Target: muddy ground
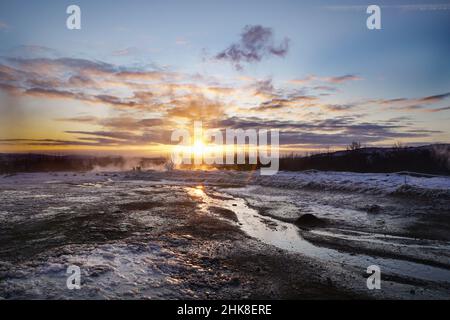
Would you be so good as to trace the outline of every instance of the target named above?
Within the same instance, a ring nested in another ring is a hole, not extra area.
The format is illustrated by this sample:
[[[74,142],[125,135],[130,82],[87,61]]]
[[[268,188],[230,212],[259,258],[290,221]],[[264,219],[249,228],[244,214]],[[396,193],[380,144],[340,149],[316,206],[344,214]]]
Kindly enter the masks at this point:
[[[175,179],[161,180],[160,175],[113,173],[67,173],[63,174],[36,174],[2,177],[0,184],[0,297],[4,299],[298,299],[449,298],[450,282],[441,279],[450,269],[448,259],[439,252],[449,253],[447,246],[427,259],[427,252],[399,251],[403,262],[419,262],[426,267],[439,267],[440,276],[432,279],[392,273],[385,275],[382,290],[367,290],[364,257],[355,262],[359,255],[368,255],[371,259],[396,257],[381,244],[361,246],[351,239],[333,238],[333,230],[343,224],[337,222],[324,229],[303,231],[292,223],[289,214],[283,216],[272,210],[283,208],[291,213],[291,204],[281,199],[275,204],[258,199],[265,191],[254,192],[247,188],[248,195],[238,188],[246,188],[245,178],[229,181],[182,183]],[[71,264],[81,267],[81,290],[69,290],[66,285],[67,269]],[[295,231],[293,242],[271,242],[271,237],[283,235],[285,229]],[[243,216],[250,211],[257,220],[246,220]],[[250,230],[263,230],[256,237]],[[396,262],[385,260],[387,268]],[[398,235],[401,228],[396,228],[394,234]],[[445,238],[440,245],[448,245]],[[298,243],[300,247],[289,250]],[[321,230],[331,234],[320,234]]]

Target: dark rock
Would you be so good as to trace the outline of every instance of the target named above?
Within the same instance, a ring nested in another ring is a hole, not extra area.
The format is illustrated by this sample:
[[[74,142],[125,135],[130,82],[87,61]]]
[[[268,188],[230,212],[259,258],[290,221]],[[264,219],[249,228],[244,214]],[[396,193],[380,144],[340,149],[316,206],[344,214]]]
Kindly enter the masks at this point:
[[[210,207],[210,210],[215,213],[220,215],[225,218],[233,221],[238,222],[238,219],[236,214],[232,211],[224,208],[218,207]]]
[[[368,213],[379,213],[381,209],[382,208],[378,205],[374,204],[375,205],[369,205],[364,208]]]
[[[239,278],[236,277],[232,278],[229,282],[229,283],[231,286],[235,286],[235,287],[239,286],[241,282],[240,282]]]
[[[295,221],[295,225],[296,225],[301,228],[321,227],[325,225],[325,221],[317,217],[312,214],[304,214]]]

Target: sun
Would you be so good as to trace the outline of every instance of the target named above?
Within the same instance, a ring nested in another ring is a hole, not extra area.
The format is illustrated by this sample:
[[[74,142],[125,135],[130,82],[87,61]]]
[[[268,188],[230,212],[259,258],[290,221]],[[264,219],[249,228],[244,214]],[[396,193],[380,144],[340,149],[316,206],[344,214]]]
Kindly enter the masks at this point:
[[[203,141],[199,140],[198,140],[196,141],[195,141],[192,147],[192,154],[197,157],[202,157],[205,155],[206,151],[206,146]]]

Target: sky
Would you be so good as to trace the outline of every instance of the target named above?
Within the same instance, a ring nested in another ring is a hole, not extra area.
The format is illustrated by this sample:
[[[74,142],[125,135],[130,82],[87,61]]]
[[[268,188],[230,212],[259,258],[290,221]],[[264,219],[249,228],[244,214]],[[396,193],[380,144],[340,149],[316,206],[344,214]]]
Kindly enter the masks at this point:
[[[342,1],[252,0],[78,1],[44,0],[40,1],[2,0],[0,4],[0,152],[102,153],[140,155],[162,155],[169,149],[171,132],[181,128],[191,128],[194,121],[202,121],[205,128],[230,129],[279,129],[282,152],[302,153],[344,149],[354,140],[365,146],[419,145],[450,142],[450,1]],[[382,30],[369,30],[366,25],[368,4],[380,5]],[[68,30],[66,8],[73,3],[81,8],[81,30]]]

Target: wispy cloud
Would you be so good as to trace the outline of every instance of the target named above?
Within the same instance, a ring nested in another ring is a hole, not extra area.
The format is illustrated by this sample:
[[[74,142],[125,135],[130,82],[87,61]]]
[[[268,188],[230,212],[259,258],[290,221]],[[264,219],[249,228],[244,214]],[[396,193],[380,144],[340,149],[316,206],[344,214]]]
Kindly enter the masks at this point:
[[[6,22],[2,21],[0,21],[0,31],[8,30],[10,28],[8,24]]]
[[[154,98],[176,90],[172,85],[177,79],[177,74],[159,69],[155,70],[144,70],[115,65],[99,61],[93,61],[84,59],[64,58],[51,59],[45,58],[26,59],[22,58],[7,58],[3,64],[0,63],[0,85],[4,90],[15,93],[20,92],[25,95],[37,96],[55,99],[72,99],[92,103],[104,104],[119,108],[139,108],[144,109],[156,106]],[[154,92],[148,89],[152,83]],[[124,94],[125,88],[131,95]]]
[[[289,81],[289,83],[299,85],[304,85],[313,82],[321,82],[333,84],[340,84],[351,81],[356,81],[363,80],[361,77],[353,74],[344,74],[346,75],[334,76],[325,76],[309,75],[304,78],[298,79],[293,79]]]
[[[189,44],[189,41],[187,39],[180,37],[178,37],[177,39],[176,37],[175,44],[180,46],[184,46]]]
[[[422,4],[410,4],[378,5],[384,9],[393,9],[407,11],[443,11],[450,10],[450,3],[439,3],[435,4],[427,3]],[[324,6],[323,8],[327,10],[338,11],[365,11],[369,5],[335,5],[333,6]]]
[[[12,57],[30,59],[36,57],[56,58],[62,55],[58,51],[44,46],[30,44],[28,45],[22,45],[16,46],[7,51],[7,54]]]
[[[435,112],[448,111],[450,110],[450,106],[446,107],[444,107],[431,109],[426,110],[429,112],[433,112],[433,113]]]
[[[270,120],[252,117],[253,118],[232,118],[222,121],[221,124],[224,127],[241,128],[246,129],[252,128],[257,129],[271,129],[275,128],[280,130],[280,140],[283,145],[321,145],[340,146],[348,144],[351,140],[360,141],[364,143],[379,142],[387,139],[410,138],[420,138],[427,137],[433,133],[439,133],[439,131],[416,129],[411,129],[407,132],[398,130],[408,128],[407,126],[399,124],[389,124],[365,122],[359,122],[356,117],[337,117],[332,119],[318,120],[308,122],[296,121],[288,121]]]
[[[447,107],[429,108],[429,106],[443,101],[450,98],[450,92],[445,93],[428,96],[415,98],[406,98],[380,99],[370,100],[365,103],[368,104],[376,104],[399,110],[419,110],[427,112],[436,112],[445,111],[449,109]]]
[[[254,128],[277,129],[281,130],[281,140],[283,144],[316,145],[324,144],[336,146],[348,144],[352,139],[368,143],[400,138],[428,138],[439,132],[414,127],[415,125],[398,120],[387,123],[377,122],[366,122],[354,113],[360,105],[351,102],[333,103],[323,101],[320,92],[325,91],[333,95],[337,87],[346,82],[360,80],[359,76],[350,73],[336,76],[320,76],[312,75],[293,83],[314,84],[308,87],[278,86],[272,78],[257,79],[248,77],[231,85],[226,85],[217,79],[175,72],[162,68],[134,68],[93,60],[69,58],[1,58],[0,63],[0,90],[8,92],[13,96],[31,96],[43,99],[62,99],[79,102],[85,105],[99,105],[109,107],[114,115],[100,117],[86,114],[52,120],[68,122],[73,129],[62,132],[68,139],[2,139],[0,144],[7,145],[19,144],[37,146],[81,146],[92,147],[137,146],[169,143],[170,132],[180,124],[186,125],[200,118],[209,128]],[[380,107],[411,108],[415,106],[432,106],[449,98],[450,92],[418,98],[372,99],[362,105],[374,104]],[[449,108],[434,107],[430,112],[444,111]],[[306,118],[298,115],[307,109],[310,115]],[[282,115],[291,121],[280,120]]]
[[[133,55],[139,53],[140,50],[138,48],[134,47],[129,47],[127,48],[113,51],[112,54],[114,56],[128,56]]]

